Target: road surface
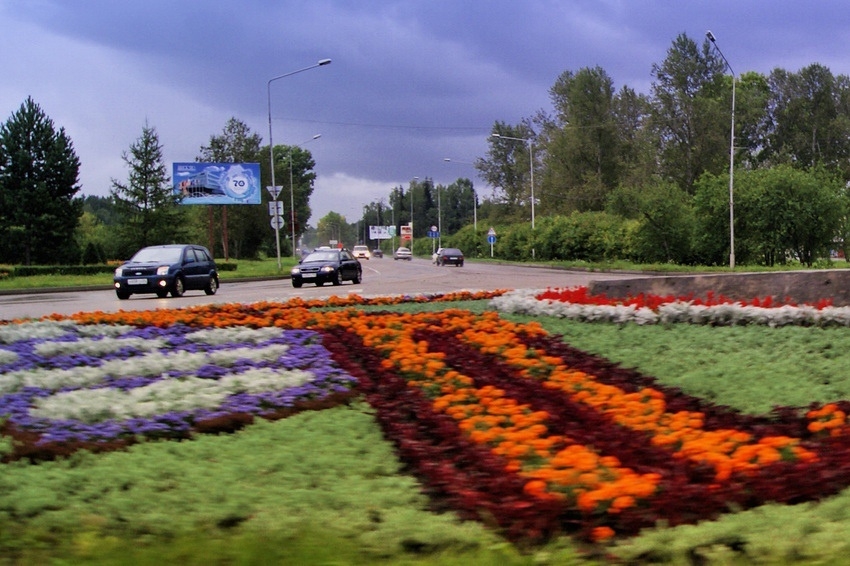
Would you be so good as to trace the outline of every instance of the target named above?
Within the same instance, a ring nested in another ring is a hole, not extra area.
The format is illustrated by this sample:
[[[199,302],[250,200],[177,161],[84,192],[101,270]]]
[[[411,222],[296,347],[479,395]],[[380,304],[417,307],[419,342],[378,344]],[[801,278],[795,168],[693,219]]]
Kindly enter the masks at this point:
[[[363,260],[363,281],[359,284],[345,283],[339,287],[326,284],[323,288],[308,284],[299,289],[293,288],[288,278],[260,281],[230,282],[224,281],[216,295],[208,296],[201,291],[189,291],[182,297],[161,299],[153,295],[134,295],[128,300],[119,300],[113,290],[78,290],[7,295],[0,296],[0,319],[35,318],[54,313],[69,314],[94,311],[114,312],[120,310],[150,310],[216,303],[248,303],[267,300],[285,301],[295,297],[309,299],[356,294],[367,297],[389,295],[524,288],[569,287],[585,285],[594,280],[633,278],[634,274],[594,273],[509,264],[480,263],[468,261],[463,267],[436,267],[429,259],[415,258],[410,261],[398,261],[388,258]]]

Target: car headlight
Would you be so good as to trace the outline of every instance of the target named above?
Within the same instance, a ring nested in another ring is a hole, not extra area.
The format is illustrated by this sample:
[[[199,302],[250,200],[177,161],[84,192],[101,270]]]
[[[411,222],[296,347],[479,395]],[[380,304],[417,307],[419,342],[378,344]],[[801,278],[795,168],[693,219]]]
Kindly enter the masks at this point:
[[[300,268],[298,267],[293,267],[291,270],[291,275],[296,275],[300,274]]]
[[[326,273],[327,273],[335,271],[335,267],[331,266],[324,266],[319,270]]]
[[[159,266],[157,269],[156,273],[158,276],[167,275],[169,272],[169,266],[165,265],[166,266]]]
[[[114,272],[114,276],[119,277],[121,277],[123,274],[122,268],[121,267],[117,267]]]

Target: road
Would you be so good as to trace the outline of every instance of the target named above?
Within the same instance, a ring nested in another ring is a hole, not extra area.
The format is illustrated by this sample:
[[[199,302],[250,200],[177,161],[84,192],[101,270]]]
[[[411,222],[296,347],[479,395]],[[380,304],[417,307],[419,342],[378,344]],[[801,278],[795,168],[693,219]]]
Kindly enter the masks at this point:
[[[152,310],[162,308],[175,308],[214,303],[248,303],[267,300],[284,301],[294,297],[308,299],[355,294],[367,297],[372,296],[429,293],[442,293],[463,290],[470,291],[523,288],[569,287],[587,284],[594,280],[633,278],[634,274],[592,273],[508,264],[479,263],[467,261],[464,267],[436,267],[429,259],[415,258],[410,261],[395,261],[390,258],[363,260],[363,281],[359,284],[346,283],[341,286],[326,285],[322,287],[307,285],[299,289],[292,288],[288,277],[277,280],[234,282],[223,282],[216,296],[207,296],[201,291],[189,291],[183,297],[159,299],[154,295],[134,295],[128,300],[119,300],[112,290],[76,290],[57,292],[20,294],[0,296],[0,319],[35,318],[54,313],[67,314],[95,311],[114,312],[120,310]]]

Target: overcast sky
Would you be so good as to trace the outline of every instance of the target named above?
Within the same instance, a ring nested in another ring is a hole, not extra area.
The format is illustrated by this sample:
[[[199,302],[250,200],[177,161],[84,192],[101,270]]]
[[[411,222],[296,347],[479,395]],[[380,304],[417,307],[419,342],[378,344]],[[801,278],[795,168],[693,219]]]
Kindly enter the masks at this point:
[[[72,139],[81,163],[82,194],[107,196],[112,178],[125,181],[128,173],[121,156],[140,135],[145,122],[157,129],[168,169],[173,161],[194,161],[211,136],[220,134],[229,117],[239,118],[269,143],[268,80],[330,58],[332,63],[271,82],[272,141],[277,144],[305,144],[317,161],[311,225],[331,210],[357,221],[364,206],[417,176],[447,185],[459,177],[470,177],[483,196],[490,193],[469,163],[486,153],[488,133],[496,120],[516,124],[542,110],[551,110],[548,91],[562,72],[600,65],[619,88],[625,85],[649,94],[653,65],[662,63],[674,39],[682,32],[701,43],[709,29],[737,75],[752,70],[767,74],[777,66],[793,72],[815,62],[828,66],[834,74],[850,74],[850,5],[844,0],[578,0],[296,0],[186,1],[162,0],[0,0],[0,120],[5,121],[30,96]]]

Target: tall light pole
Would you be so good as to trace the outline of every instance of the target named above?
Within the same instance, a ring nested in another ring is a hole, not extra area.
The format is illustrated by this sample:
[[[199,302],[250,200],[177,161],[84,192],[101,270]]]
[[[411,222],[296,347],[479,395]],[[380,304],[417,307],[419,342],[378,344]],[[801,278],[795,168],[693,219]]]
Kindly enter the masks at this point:
[[[474,230],[477,234],[477,195],[473,184],[472,188],[473,196],[474,227]],[[470,162],[455,160],[448,158],[444,158],[443,161],[446,162],[458,163],[472,165],[474,166],[474,163]]]
[[[272,82],[293,75],[318,67],[327,65],[331,63],[331,59],[321,59],[316,64],[274,77],[268,80],[267,85],[268,114],[269,136],[270,169],[271,171],[271,184],[272,190],[276,191],[274,195],[274,200],[277,201],[277,191],[275,188],[274,153],[273,147],[272,130],[271,98],[270,91]],[[275,224],[276,247],[278,271],[281,269],[279,226]]]
[[[309,142],[320,138],[322,134],[316,134],[309,139],[296,146],[290,146],[288,155],[290,179],[290,202],[291,200],[290,213],[291,217],[290,220],[293,257],[297,258],[295,247],[295,218],[294,199],[293,176],[292,152],[295,147],[299,148]]]
[[[533,138],[519,138],[506,136],[493,132],[492,137],[509,140],[525,142],[529,143],[530,167],[531,212],[531,221],[532,229],[535,229],[535,209],[534,186],[534,171],[533,148]]]
[[[720,54],[733,77],[732,84],[731,134],[730,141],[729,189],[730,230],[730,269],[734,269],[735,265],[734,230],[734,150],[735,128],[735,92],[736,74],[720,48],[716,43],[716,39],[710,30],[705,33],[707,38],[711,42]]]

